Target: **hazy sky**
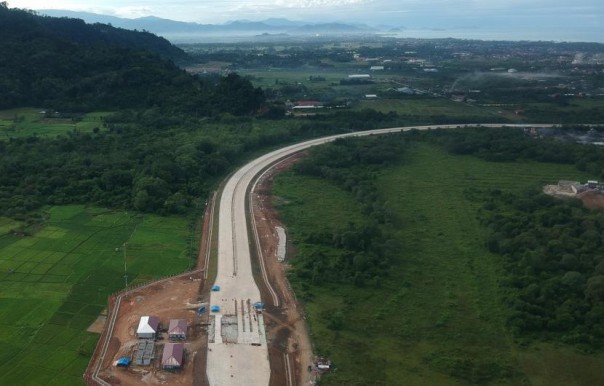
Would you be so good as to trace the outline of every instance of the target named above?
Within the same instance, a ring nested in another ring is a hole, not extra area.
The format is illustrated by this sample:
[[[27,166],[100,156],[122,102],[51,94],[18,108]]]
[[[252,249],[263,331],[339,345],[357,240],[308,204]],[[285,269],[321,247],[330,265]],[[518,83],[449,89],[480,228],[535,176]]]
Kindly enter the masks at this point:
[[[27,0],[8,0],[9,6],[14,7],[34,9],[63,9],[89,11],[126,17],[136,17],[152,15],[178,20],[211,23],[240,19],[261,19],[269,17],[286,17],[292,19],[314,18],[366,22],[409,22],[418,17],[440,19],[480,22],[483,17],[506,18],[530,23],[532,19],[541,20],[547,19],[551,23],[562,23],[566,20],[581,21],[601,26],[604,34],[604,1],[600,0],[193,0],[60,0],[49,1]]]
[[[93,12],[131,18],[151,15],[176,20],[215,24],[238,19],[259,20],[274,17],[283,17],[294,20],[357,22],[371,24],[385,24],[413,28],[452,29],[457,28],[496,29],[520,32],[524,30],[537,31],[544,29],[560,34],[572,34],[582,30],[590,30],[593,36],[604,35],[604,0],[598,0],[193,0],[55,0],[51,1],[25,0],[8,0],[9,6],[32,9],[64,9]]]

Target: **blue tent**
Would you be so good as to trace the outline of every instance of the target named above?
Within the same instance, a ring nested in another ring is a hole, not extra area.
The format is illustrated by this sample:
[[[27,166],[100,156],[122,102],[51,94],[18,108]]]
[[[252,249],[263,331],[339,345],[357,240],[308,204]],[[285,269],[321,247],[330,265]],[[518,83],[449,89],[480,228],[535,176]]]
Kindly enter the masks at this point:
[[[117,362],[117,366],[124,367],[128,367],[131,362],[131,358],[129,357],[120,357]]]
[[[200,315],[201,315],[207,311],[207,307],[205,306],[200,307],[197,311],[197,314]]]
[[[264,308],[264,304],[260,302],[258,302],[254,304],[254,306],[256,309],[260,309]]]
[[[220,312],[220,307],[217,305],[212,305],[211,307],[211,311],[214,312]]]
[[[212,286],[211,290],[215,292],[220,291],[221,288],[219,287],[221,286],[215,285],[213,286]]]

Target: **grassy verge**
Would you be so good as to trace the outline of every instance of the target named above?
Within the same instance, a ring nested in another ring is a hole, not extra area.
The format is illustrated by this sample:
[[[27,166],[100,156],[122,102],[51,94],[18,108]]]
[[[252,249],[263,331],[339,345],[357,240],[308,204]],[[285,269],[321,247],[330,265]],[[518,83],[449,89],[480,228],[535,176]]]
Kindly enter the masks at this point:
[[[503,190],[521,190],[566,178],[585,179],[574,167],[532,162],[490,163],[473,157],[451,156],[431,145],[420,144],[410,149],[404,164],[382,170],[377,180],[380,193],[401,220],[395,233],[401,247],[389,276],[382,280],[378,288],[324,283],[314,285],[292,277],[294,288],[305,304],[317,352],[330,356],[337,366],[337,372],[323,378],[324,384],[345,385],[388,384],[421,385],[443,384],[536,385],[561,384],[559,379],[572,380],[573,384],[597,384],[597,369],[604,365],[604,357],[580,355],[569,348],[541,345],[529,348],[518,347],[507,334],[505,326],[507,310],[502,304],[498,281],[503,275],[500,259],[487,251],[484,245],[484,235],[476,216],[480,203],[471,199],[473,188],[497,188]],[[276,179],[275,192],[280,198],[278,207],[300,254],[316,252],[304,236],[316,229],[338,229],[350,222],[361,223],[365,221],[354,198],[326,181],[287,173]],[[560,366],[562,358],[573,362],[581,362],[583,366]],[[322,250],[325,254],[339,251]]]
[[[0,347],[0,384],[7,385],[82,385],[81,377],[99,336],[85,331],[105,307],[107,295],[124,287],[124,264],[130,284],[181,271],[187,268],[189,261],[186,249],[187,224],[185,219],[160,217],[76,206],[52,207],[49,211],[49,219],[43,228],[29,238],[8,234],[0,237]],[[128,246],[124,253],[124,242]]]

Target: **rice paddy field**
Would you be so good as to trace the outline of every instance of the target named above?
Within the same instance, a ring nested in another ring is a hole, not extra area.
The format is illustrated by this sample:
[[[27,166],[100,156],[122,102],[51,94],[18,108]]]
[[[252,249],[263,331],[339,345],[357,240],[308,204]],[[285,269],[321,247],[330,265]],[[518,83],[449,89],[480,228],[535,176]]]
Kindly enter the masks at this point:
[[[61,206],[48,209],[48,219],[41,228],[33,231],[31,236],[13,232],[20,224],[0,218],[0,385],[83,385],[81,377],[97,342],[98,335],[86,331],[106,306],[107,296],[125,287],[125,269],[129,285],[169,274],[181,272],[188,268],[190,261],[187,252],[188,229],[186,219],[145,215],[81,206]]]
[[[504,275],[501,259],[485,249],[484,232],[477,218],[477,211],[482,203],[472,197],[479,189],[523,190],[564,179],[584,180],[591,177],[578,171],[572,166],[530,162],[490,163],[471,156],[453,156],[428,143],[417,143],[410,146],[400,165],[385,168],[375,177],[379,192],[401,220],[394,232],[401,249],[387,277],[381,281],[379,288],[325,283],[318,285],[297,280],[292,283],[299,299],[303,298],[313,340],[317,353],[329,356],[338,369],[321,380],[324,385],[481,385],[592,386],[604,384],[601,370],[604,366],[604,355],[586,354],[564,345],[537,343],[521,347],[507,331],[505,323],[508,312],[502,301],[503,294],[498,282]],[[299,253],[313,253],[313,247],[303,236],[312,232],[329,232],[345,223],[363,224],[363,214],[353,195],[322,179],[306,177],[289,172],[277,177],[274,192],[278,197],[278,208]],[[328,327],[334,313],[341,316],[342,328],[334,331]]]

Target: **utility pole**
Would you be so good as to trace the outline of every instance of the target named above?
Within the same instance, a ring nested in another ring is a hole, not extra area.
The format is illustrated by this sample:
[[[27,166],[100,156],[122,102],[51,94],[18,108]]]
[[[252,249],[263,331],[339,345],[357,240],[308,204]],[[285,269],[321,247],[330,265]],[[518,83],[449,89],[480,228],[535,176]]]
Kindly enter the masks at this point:
[[[127,266],[126,256],[127,256],[126,252],[128,243],[126,241],[123,245],[124,264],[124,272],[125,286],[127,289],[128,285]]]

